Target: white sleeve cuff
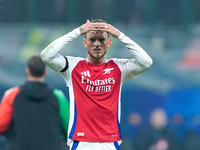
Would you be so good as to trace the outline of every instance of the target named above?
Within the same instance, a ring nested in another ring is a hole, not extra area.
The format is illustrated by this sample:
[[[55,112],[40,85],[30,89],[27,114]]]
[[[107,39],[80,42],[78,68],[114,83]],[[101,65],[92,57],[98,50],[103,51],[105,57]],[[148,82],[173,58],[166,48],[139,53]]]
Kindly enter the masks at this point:
[[[121,32],[118,38],[121,42],[124,37],[125,37],[124,33]]]
[[[72,31],[77,37],[81,35],[80,29],[78,28],[77,28]]]

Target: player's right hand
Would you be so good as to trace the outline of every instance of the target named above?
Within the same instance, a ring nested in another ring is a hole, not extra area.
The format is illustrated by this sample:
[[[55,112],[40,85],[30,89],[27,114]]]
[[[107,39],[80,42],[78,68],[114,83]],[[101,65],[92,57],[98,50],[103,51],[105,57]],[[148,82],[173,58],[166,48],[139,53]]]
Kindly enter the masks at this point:
[[[88,19],[87,22],[79,27],[81,34],[82,35],[90,31],[96,31],[97,29],[94,24],[95,23],[91,23]]]

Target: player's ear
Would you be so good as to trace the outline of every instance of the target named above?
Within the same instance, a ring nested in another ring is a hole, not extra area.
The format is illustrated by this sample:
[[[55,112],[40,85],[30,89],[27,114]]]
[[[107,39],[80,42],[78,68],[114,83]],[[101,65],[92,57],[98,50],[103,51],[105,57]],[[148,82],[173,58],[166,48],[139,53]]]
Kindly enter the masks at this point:
[[[83,42],[84,47],[87,47],[86,40],[84,37]]]
[[[110,46],[112,42],[111,37],[108,41],[108,43],[107,47],[111,47]]]
[[[26,68],[26,75],[29,76],[30,75],[30,71],[29,68]]]
[[[46,68],[45,67],[44,76],[48,75],[46,74],[48,73]]]

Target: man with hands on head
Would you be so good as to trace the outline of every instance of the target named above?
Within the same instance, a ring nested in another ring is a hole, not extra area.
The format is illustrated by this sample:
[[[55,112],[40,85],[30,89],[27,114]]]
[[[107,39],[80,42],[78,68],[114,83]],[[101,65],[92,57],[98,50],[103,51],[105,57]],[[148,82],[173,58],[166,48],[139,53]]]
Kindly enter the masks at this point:
[[[41,52],[41,56],[44,62],[52,69],[57,72],[60,72],[69,88],[70,102],[70,118],[68,132],[68,144],[71,150],[81,150],[85,149],[90,150],[101,150],[120,149],[118,145],[122,142],[122,137],[120,125],[121,101],[121,88],[123,83],[128,80],[149,69],[152,64],[152,60],[148,54],[136,43],[113,26],[99,19],[90,22],[89,20],[84,24],[54,41]],[[109,36],[109,34],[118,39],[129,51],[133,58],[125,59],[120,59],[116,58],[110,59],[104,59],[108,48],[112,42]],[[62,56],[59,52],[73,40],[84,34],[83,44],[87,51],[87,58],[68,56]]]

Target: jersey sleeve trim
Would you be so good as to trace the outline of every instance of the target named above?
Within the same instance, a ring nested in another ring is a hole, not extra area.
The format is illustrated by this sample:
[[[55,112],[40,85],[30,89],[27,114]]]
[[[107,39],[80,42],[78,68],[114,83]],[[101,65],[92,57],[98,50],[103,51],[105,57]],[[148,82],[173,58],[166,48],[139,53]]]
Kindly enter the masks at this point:
[[[69,68],[68,61],[66,57],[64,57],[66,61],[66,65],[65,66],[60,72],[64,72]]]

